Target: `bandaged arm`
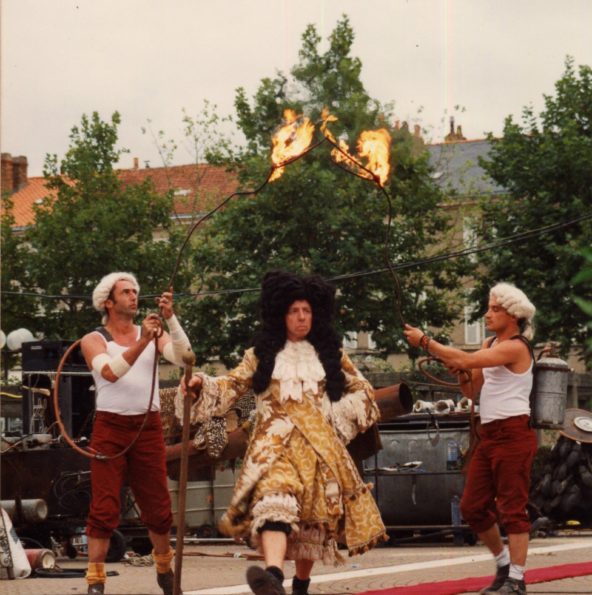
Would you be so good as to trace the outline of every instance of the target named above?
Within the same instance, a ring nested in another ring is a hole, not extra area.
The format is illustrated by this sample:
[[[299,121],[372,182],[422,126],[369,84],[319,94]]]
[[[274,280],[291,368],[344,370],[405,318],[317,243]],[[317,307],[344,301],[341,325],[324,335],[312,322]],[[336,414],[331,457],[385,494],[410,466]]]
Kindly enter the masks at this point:
[[[105,353],[100,353],[93,358],[92,363],[92,367],[98,374],[102,375],[102,372],[105,365],[109,365],[110,371],[118,378],[120,378],[132,367],[124,358],[122,354],[112,357]]]
[[[179,366],[184,366],[183,355],[192,349],[189,340],[174,313],[170,318],[166,320],[169,330],[171,341],[164,346],[162,355],[170,362]]]

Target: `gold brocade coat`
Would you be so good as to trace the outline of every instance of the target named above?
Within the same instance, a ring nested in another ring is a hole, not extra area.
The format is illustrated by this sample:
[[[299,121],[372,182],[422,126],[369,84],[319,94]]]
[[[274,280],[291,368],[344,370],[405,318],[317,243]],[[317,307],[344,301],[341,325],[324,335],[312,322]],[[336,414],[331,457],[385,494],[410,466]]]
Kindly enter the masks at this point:
[[[273,377],[268,388],[256,397],[256,421],[229,507],[220,522],[220,530],[227,535],[248,538],[251,531],[253,499],[259,484],[264,485],[265,479],[276,462],[299,440],[312,449],[322,472],[317,473],[317,481],[322,481],[323,507],[327,517],[322,524],[331,539],[342,541],[347,545],[350,555],[364,552],[385,537],[385,529],[374,499],[359,474],[346,446],[358,433],[366,430],[379,419],[379,410],[375,402],[373,388],[355,367],[347,355],[343,353],[341,363],[345,378],[345,388],[342,399],[332,403],[325,391],[325,379],[318,382],[316,392],[305,390],[301,400],[280,399],[280,382]],[[251,389],[258,361],[253,350],[249,348],[240,364],[226,375],[216,378],[201,374],[203,384],[200,397],[191,409],[191,424],[202,423],[212,416],[222,416],[242,396]],[[182,400],[177,398],[176,407],[177,418],[182,416]],[[309,492],[318,492],[318,487],[311,487]],[[302,501],[298,506],[304,514]],[[291,491],[288,485],[284,491]]]

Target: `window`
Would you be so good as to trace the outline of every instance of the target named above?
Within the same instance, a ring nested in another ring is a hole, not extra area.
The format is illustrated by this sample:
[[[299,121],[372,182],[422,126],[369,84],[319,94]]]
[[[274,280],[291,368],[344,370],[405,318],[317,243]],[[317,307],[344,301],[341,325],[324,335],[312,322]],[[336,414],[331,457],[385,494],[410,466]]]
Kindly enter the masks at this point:
[[[471,217],[463,217],[463,245],[465,250],[469,249],[476,248],[478,244],[478,238],[477,234],[475,230],[475,219]],[[469,254],[469,261],[473,264],[477,262],[477,258],[475,254]]]
[[[480,345],[484,339],[485,335],[485,331],[484,322],[482,318],[475,321],[471,322],[471,318],[477,309],[476,306],[467,306],[464,310],[464,314],[465,320],[464,324],[465,334],[465,344],[470,345]]]
[[[343,347],[346,349],[358,349],[358,336],[357,332],[351,332],[349,333],[345,333],[343,340]]]

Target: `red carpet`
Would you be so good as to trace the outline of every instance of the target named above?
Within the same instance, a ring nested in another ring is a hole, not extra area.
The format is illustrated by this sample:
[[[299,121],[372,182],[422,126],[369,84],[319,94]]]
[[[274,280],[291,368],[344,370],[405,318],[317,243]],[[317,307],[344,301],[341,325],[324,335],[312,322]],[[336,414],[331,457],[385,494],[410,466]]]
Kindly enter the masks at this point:
[[[477,592],[490,583],[492,576],[486,576],[437,582],[425,583],[415,585],[395,587],[379,590],[367,591],[358,595],[455,595],[470,592]],[[526,573],[526,584],[532,584],[588,575],[592,573],[592,562],[559,565],[529,570]]]

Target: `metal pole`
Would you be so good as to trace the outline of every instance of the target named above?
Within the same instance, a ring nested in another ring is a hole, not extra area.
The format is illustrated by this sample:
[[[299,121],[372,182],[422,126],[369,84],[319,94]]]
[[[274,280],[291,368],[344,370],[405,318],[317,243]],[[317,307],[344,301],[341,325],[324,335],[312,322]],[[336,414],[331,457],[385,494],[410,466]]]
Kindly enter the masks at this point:
[[[187,389],[187,393],[184,399],[183,410],[182,445],[180,467],[180,472],[178,496],[178,504],[176,538],[175,565],[174,576],[173,595],[180,595],[181,588],[182,563],[185,527],[185,518],[186,498],[188,471],[188,459],[190,427],[190,413],[192,401],[191,392],[189,388],[189,381],[192,375],[192,368],[195,362],[195,355],[190,349],[183,357],[185,365],[185,381]]]

